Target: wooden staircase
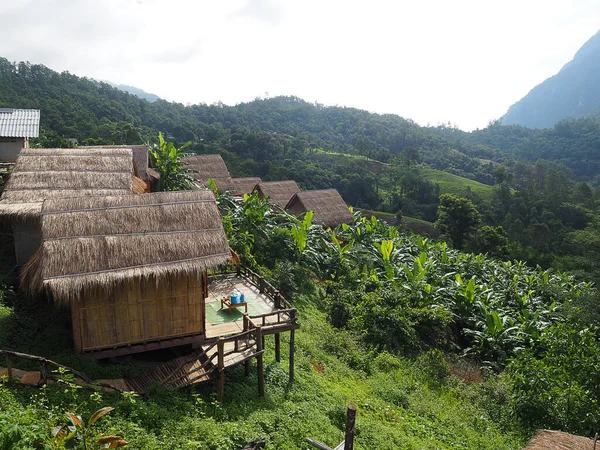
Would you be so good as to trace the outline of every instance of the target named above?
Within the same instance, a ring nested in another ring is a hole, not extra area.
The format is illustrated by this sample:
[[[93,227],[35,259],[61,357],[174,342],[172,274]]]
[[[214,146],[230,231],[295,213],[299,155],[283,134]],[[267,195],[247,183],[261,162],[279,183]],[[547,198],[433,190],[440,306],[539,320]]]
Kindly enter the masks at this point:
[[[176,389],[204,382],[216,378],[218,382],[217,387],[218,398],[222,400],[224,384],[224,370],[244,362],[248,362],[252,358],[257,358],[259,375],[259,394],[262,395],[264,388],[262,373],[262,356],[264,352],[262,348],[262,336],[260,328],[255,328],[241,333],[220,338],[210,345],[206,345],[189,355],[173,359],[147,372],[140,376],[125,380],[126,388],[140,394],[145,394],[149,392],[155,387],[160,385],[168,389]]]

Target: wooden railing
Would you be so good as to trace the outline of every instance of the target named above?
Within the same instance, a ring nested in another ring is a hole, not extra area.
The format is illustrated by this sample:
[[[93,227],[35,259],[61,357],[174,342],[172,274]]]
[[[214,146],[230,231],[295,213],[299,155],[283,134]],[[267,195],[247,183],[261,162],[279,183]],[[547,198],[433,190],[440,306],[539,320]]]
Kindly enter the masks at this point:
[[[0,350],[0,356],[4,356],[6,361],[8,382],[13,382],[13,365],[14,361],[19,359],[29,361],[33,361],[38,363],[40,367],[40,378],[38,384],[40,386],[46,385],[49,379],[59,379],[60,375],[51,374],[53,370],[63,369],[84,382],[91,385],[97,385],[117,391],[122,392],[121,390],[109,384],[98,382],[91,379],[81,372],[67,366],[63,365],[42,357],[6,350]]]
[[[215,276],[224,275],[238,275],[249,281],[258,288],[260,293],[265,295],[272,300],[276,309],[295,309],[287,299],[268,281],[263,277],[246,266],[240,264],[235,267],[235,270],[228,270],[215,274]]]

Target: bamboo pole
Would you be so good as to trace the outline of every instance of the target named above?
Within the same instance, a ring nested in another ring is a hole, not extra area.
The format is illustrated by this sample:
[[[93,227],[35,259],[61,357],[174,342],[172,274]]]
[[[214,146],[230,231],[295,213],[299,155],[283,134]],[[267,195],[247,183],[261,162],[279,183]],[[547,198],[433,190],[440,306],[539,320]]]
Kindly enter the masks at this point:
[[[262,349],[263,351],[262,335],[262,331],[261,327],[257,327],[256,330],[257,334],[256,338],[257,352],[259,352],[257,359],[257,365],[258,387],[258,392],[260,397],[264,396],[264,379],[263,358]]]
[[[293,383],[294,377],[294,365],[295,337],[295,331],[293,328],[290,332],[290,341],[289,362],[289,381]]]
[[[222,338],[219,338],[218,345],[218,371],[217,394],[217,401],[223,402],[224,392],[224,378],[225,374],[224,369],[224,342]]]
[[[280,362],[281,358],[280,357],[280,333],[275,333],[275,356],[276,362]]]

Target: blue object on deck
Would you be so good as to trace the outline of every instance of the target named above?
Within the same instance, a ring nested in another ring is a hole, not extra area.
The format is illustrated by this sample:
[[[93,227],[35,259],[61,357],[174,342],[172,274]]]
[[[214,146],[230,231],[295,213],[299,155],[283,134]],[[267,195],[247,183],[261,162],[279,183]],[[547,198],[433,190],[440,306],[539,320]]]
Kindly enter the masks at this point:
[[[237,304],[237,296],[236,294],[232,294],[230,297],[230,300],[231,304]]]
[[[245,298],[244,293],[241,293],[240,296],[240,303],[245,303]]]

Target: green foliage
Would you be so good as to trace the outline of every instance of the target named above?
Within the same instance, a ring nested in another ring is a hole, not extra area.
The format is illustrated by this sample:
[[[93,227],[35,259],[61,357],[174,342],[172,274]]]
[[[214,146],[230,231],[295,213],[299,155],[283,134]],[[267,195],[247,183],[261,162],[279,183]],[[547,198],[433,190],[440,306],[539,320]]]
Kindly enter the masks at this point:
[[[182,151],[192,143],[188,142],[179,148],[176,148],[173,142],[166,142],[163,137],[162,133],[159,133],[159,144],[152,147],[149,151],[153,161],[153,166],[160,174],[160,179],[158,180],[157,191],[188,190],[192,188],[194,181],[190,175],[191,171],[183,160],[186,154]]]
[[[465,237],[475,230],[480,221],[480,214],[470,200],[458,197],[448,194],[443,194],[440,198],[440,205],[438,209],[438,218],[435,225],[440,232],[447,235],[456,248],[462,249]]]

